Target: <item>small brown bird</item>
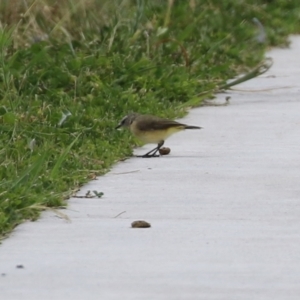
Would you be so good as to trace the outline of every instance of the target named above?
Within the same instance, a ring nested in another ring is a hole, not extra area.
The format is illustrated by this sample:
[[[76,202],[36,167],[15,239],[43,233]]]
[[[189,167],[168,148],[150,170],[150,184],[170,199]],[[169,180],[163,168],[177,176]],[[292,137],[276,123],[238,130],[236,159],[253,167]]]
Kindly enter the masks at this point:
[[[122,119],[116,128],[117,129],[121,127],[126,127],[138,138],[146,144],[154,143],[158,146],[140,157],[148,158],[149,157],[158,157],[156,154],[163,145],[165,140],[171,135],[182,130],[189,129],[201,129],[201,127],[195,126],[191,126],[174,121],[173,120],[165,119],[150,115],[144,115],[136,113],[130,113]]]

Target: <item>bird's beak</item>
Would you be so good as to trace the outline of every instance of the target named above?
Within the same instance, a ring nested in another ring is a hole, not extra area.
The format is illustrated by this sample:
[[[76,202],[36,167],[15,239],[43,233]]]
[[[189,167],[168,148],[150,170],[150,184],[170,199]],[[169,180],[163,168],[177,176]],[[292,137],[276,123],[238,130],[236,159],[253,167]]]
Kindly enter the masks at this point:
[[[121,126],[121,124],[118,124],[115,128],[115,129],[119,129]]]

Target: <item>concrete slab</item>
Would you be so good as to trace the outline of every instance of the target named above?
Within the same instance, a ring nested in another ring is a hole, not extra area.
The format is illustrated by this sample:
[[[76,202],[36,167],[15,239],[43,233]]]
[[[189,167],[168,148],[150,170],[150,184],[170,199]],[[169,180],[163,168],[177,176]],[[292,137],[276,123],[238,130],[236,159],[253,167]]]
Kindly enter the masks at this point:
[[[219,100],[228,95],[232,96],[231,105],[224,107],[206,107],[193,110],[183,121],[189,124],[204,126],[202,131],[189,131],[173,136],[165,144],[173,149],[169,156],[152,159],[133,158],[117,164],[110,173],[86,185],[79,194],[84,195],[88,189],[106,193],[102,199],[71,199],[66,213],[72,222],[66,222],[48,211],[35,223],[26,223],[18,227],[0,247],[0,299],[14,300],[59,299],[131,299],[232,299],[300,299],[300,130],[300,36],[292,38],[291,49],[274,49],[269,54],[274,60],[274,65],[270,71],[259,78],[237,86],[241,90],[219,95]],[[130,229],[131,222],[139,219],[149,221],[153,227],[147,229]],[[136,151],[142,153],[151,148],[151,144]]]

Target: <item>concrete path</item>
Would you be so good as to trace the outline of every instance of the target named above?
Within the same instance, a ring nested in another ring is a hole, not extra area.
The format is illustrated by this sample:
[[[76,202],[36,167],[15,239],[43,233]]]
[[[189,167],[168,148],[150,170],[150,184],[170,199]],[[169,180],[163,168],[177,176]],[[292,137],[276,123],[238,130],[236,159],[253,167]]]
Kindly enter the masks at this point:
[[[105,194],[101,199],[71,199],[66,214],[70,217],[71,223],[58,218],[52,213],[45,213],[39,221],[20,225],[0,247],[0,298],[8,300],[99,299],[137,300],[222,299],[226,300],[281,299],[300,299],[300,51],[300,37],[292,37],[293,42],[290,49],[274,49],[269,54],[274,60],[274,65],[270,71],[259,78],[238,86],[239,89],[252,91],[237,91],[217,96],[222,101],[228,94],[232,97],[230,105],[225,107],[206,107],[192,110],[184,122],[205,127],[200,131],[188,131],[174,136],[165,143],[172,149],[170,156],[153,159],[133,158],[117,164],[111,172],[84,187],[79,194],[84,195],[87,190],[96,190]],[[152,227],[148,229],[130,229],[131,222],[140,219],[150,222]],[[137,151],[143,154],[151,145]]]

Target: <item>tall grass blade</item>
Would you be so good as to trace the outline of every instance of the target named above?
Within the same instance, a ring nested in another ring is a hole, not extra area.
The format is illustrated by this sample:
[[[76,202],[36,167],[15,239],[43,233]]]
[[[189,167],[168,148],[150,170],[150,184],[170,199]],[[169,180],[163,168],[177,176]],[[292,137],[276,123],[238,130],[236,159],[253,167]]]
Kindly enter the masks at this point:
[[[55,178],[56,178],[63,163],[66,157],[70,151],[71,149],[78,139],[80,137],[81,133],[77,135],[77,136],[73,141],[65,150],[58,159],[52,170],[50,174],[50,178],[54,179]]]

